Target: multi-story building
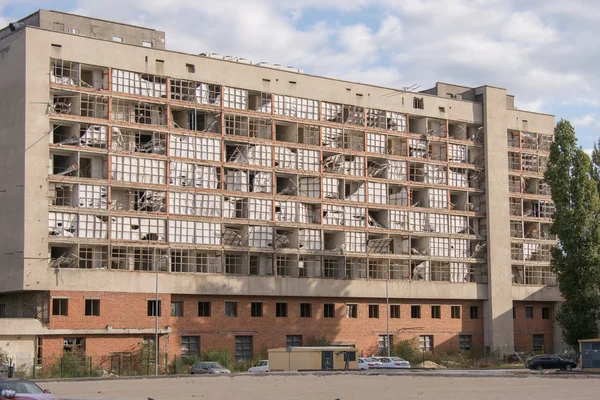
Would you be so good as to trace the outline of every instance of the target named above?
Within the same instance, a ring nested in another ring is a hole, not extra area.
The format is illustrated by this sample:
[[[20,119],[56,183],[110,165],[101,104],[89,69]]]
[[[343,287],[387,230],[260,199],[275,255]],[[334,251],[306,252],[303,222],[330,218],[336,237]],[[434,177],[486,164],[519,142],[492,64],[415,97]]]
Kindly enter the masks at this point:
[[[309,75],[299,70],[226,57],[187,54],[165,50],[163,32],[57,12],[40,11],[0,32],[0,131],[3,172],[1,182],[0,318],[25,318],[14,324],[37,338],[29,356],[49,359],[77,346],[96,358],[130,351],[158,330],[161,351],[173,356],[192,355],[209,348],[226,347],[238,358],[248,358],[265,348],[304,344],[325,335],[331,343],[353,344],[369,355],[387,344],[387,331],[396,340],[417,338],[423,350],[501,352],[557,349],[561,342],[552,314],[561,298],[549,268],[549,247],[555,243],[549,232],[553,205],[542,177],[554,127],[554,116],[518,110],[505,89],[489,86],[470,88],[442,83],[418,93]]]

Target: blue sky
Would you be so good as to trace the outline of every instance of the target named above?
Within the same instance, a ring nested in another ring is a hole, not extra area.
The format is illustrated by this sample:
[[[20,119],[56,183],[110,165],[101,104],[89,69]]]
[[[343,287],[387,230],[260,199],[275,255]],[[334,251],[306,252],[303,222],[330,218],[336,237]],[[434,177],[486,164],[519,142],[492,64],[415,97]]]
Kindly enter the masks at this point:
[[[71,12],[156,28],[166,32],[168,49],[194,53],[208,52],[243,57],[255,62],[263,61],[298,67],[309,73],[399,88],[418,83],[424,90],[439,81],[475,86],[486,84],[503,87],[516,96],[516,106],[523,109],[553,114],[574,123],[581,147],[589,150],[600,137],[600,80],[596,72],[600,63],[600,47],[596,42],[599,36],[600,1],[592,0],[268,0],[221,0],[217,1],[189,0],[69,0],[57,2],[28,0],[0,0],[0,26],[42,8]]]

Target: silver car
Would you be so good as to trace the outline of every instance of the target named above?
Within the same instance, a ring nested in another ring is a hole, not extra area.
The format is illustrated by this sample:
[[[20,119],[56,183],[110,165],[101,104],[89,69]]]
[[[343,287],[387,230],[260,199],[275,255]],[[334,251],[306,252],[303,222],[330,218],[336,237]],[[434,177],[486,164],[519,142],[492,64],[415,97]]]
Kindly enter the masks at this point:
[[[192,367],[191,374],[229,374],[230,370],[222,366],[216,362],[198,362]]]

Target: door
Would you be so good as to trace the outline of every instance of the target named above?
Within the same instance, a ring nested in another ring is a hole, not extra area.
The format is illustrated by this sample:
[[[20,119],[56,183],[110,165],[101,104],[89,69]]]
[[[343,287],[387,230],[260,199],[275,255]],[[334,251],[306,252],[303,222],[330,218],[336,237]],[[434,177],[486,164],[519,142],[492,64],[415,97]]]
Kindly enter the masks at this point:
[[[322,369],[325,370],[329,369],[333,369],[333,351],[323,351],[322,354]]]

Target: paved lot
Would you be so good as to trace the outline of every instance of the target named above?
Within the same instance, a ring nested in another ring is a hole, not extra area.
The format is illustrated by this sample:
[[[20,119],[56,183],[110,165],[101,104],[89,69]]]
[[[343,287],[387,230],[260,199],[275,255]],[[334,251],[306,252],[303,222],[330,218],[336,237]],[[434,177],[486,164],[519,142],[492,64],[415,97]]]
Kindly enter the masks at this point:
[[[579,374],[539,374],[522,371],[475,371],[411,372],[396,374],[348,373],[344,374],[278,374],[259,376],[250,375],[123,379],[84,381],[40,382],[41,387],[51,390],[54,395],[61,399],[146,399],[163,400],[182,399],[299,400],[354,400],[377,399],[452,400],[511,399],[566,399],[573,400],[598,398],[600,391],[600,379]]]

